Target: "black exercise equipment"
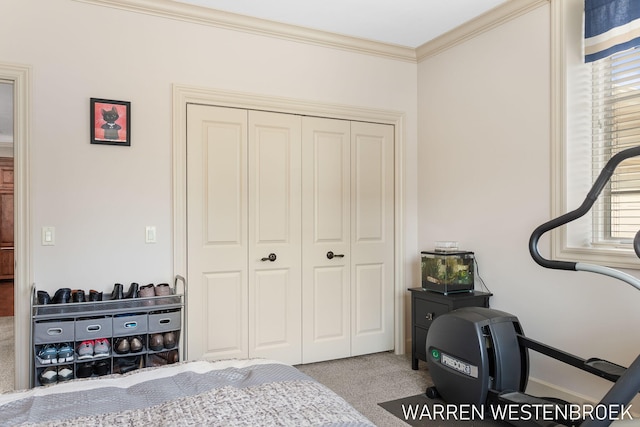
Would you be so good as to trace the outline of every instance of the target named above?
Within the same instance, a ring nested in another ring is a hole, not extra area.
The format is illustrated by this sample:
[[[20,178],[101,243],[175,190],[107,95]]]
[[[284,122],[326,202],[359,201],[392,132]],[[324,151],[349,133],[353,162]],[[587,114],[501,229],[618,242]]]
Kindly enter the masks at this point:
[[[516,416],[503,420],[515,425],[571,426],[576,425],[587,427],[608,426],[640,391],[640,356],[627,368],[598,358],[584,359],[526,337],[516,316],[497,310],[478,307],[470,307],[456,310],[438,317],[433,322],[429,330],[426,342],[427,364],[435,387],[427,388],[426,395],[432,398],[440,397],[448,404],[459,404],[496,407],[502,405],[520,409]],[[525,394],[529,371],[529,349],[615,383],[598,404],[593,405],[595,412],[573,417],[564,417],[575,405],[557,399],[541,398]],[[617,167],[623,160],[640,155],[640,146],[621,151],[610,159],[579,208],[543,224],[536,228],[529,241],[529,250],[534,260],[544,268],[592,272],[617,278],[640,290],[640,279],[611,268],[583,263],[547,260],[538,251],[538,241],[544,233],[581,217],[589,211]],[[555,417],[532,417],[531,408],[557,409],[548,411]],[[635,236],[633,244],[636,253],[640,258],[640,230]]]

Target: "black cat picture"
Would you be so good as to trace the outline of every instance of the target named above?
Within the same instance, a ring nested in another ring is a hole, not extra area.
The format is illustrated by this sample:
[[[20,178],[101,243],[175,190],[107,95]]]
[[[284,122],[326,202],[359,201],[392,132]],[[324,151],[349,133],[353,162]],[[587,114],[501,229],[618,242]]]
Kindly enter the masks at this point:
[[[119,119],[119,115],[114,105],[111,110],[101,109],[103,120],[107,123],[104,123],[101,127],[104,131],[104,139],[113,140],[119,140],[119,131],[121,128],[121,126],[115,122]]]
[[[91,98],[91,144],[123,145],[130,146],[130,127],[131,123],[130,112],[130,102]]]

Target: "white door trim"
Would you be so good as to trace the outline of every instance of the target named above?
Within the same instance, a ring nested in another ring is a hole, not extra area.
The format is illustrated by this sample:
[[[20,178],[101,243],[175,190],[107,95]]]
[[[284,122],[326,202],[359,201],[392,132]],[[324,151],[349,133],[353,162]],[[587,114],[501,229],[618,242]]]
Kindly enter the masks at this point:
[[[31,357],[30,330],[31,320],[30,305],[32,276],[30,234],[30,200],[29,187],[30,172],[29,151],[30,131],[31,81],[32,71],[31,66],[4,63],[0,63],[0,79],[12,81],[14,85],[14,216],[14,251],[15,259],[14,282],[14,331],[15,353],[15,389],[24,389],[30,387]]]
[[[394,346],[396,354],[404,354],[405,350],[404,329],[404,302],[406,292],[404,282],[404,163],[405,142],[404,127],[405,114],[401,112],[315,102],[279,97],[174,84],[173,89],[173,210],[174,228],[173,232],[174,264],[174,273],[186,277],[187,268],[186,177],[186,148],[187,104],[191,103],[248,109],[255,109],[276,112],[388,124],[394,125],[395,133],[394,161],[395,219],[395,248],[394,265],[395,269],[394,334]]]

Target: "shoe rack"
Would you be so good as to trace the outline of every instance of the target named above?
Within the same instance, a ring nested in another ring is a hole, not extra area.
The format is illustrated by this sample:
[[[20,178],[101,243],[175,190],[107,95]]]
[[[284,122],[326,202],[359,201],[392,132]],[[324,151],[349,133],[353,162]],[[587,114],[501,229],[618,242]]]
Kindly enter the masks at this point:
[[[125,373],[139,368],[176,363],[183,358],[186,338],[186,326],[184,322],[186,283],[182,277],[177,275],[169,295],[106,300],[101,301],[39,304],[35,284],[32,289],[31,311],[32,315],[31,330],[32,355],[31,386],[35,387],[78,378],[96,377],[110,374]]]

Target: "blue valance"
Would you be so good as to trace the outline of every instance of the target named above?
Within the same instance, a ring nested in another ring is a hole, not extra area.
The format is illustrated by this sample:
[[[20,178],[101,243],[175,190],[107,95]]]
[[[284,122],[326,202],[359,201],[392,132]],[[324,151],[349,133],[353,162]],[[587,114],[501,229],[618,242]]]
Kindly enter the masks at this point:
[[[585,62],[592,62],[630,48],[640,45],[640,0],[585,0]]]

